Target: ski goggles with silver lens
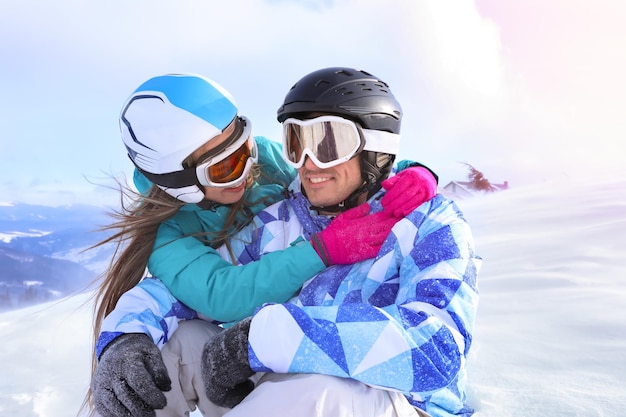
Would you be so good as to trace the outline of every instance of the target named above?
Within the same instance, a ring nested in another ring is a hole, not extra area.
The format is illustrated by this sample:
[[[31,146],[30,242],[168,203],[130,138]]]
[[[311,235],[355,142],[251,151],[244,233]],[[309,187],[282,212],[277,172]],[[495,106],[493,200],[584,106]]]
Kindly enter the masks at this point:
[[[305,120],[290,118],[283,122],[283,155],[285,160],[296,169],[302,167],[306,156],[312,159],[316,166],[322,169],[333,167],[347,161],[362,150],[362,138],[360,130],[356,123],[338,116],[322,116],[316,118]]]
[[[235,121],[235,130],[231,136],[222,144],[215,149],[211,150],[201,157],[195,168],[197,177],[201,185],[225,188],[234,186],[247,176],[253,164],[257,163],[258,159],[258,151],[256,142],[251,135],[251,124],[247,118],[240,116]]]

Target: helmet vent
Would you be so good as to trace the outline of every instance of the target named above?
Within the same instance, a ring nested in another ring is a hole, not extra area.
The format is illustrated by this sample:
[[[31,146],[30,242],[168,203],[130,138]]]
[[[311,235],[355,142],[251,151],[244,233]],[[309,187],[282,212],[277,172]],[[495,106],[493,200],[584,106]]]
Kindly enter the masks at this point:
[[[336,70],[335,74],[342,74],[348,76],[352,76],[353,74],[354,73],[346,69],[341,69],[337,71]]]
[[[336,94],[337,93],[345,96],[346,95],[350,95],[354,93],[354,92],[345,87],[342,86],[342,87],[337,88],[334,90]]]
[[[360,87],[361,91],[372,91],[372,90],[371,86],[370,88],[368,83],[356,83],[356,86],[359,87]]]

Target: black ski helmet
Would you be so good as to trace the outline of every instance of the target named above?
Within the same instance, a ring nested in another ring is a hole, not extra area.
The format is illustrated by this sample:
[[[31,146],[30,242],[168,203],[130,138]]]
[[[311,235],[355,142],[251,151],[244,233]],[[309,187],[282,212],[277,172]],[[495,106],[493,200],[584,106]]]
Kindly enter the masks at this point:
[[[312,113],[320,113],[340,116],[358,123],[364,129],[376,130],[399,134],[402,116],[401,107],[393,95],[387,83],[366,71],[345,67],[331,67],[312,72],[299,80],[291,87],[277,113],[277,118],[280,123],[291,117],[302,118]],[[368,198],[380,189],[382,181],[388,177],[395,159],[395,154],[369,151],[362,151],[360,155],[361,169],[364,185],[339,206],[340,211],[356,206],[360,195],[366,192]]]

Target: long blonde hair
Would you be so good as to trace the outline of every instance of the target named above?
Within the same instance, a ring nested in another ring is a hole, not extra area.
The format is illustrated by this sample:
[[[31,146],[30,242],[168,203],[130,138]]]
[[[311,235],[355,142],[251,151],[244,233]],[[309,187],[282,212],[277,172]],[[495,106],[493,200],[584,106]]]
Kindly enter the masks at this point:
[[[184,204],[156,186],[152,186],[148,195],[141,195],[118,179],[114,179],[120,192],[120,209],[111,211],[108,215],[115,220],[99,230],[113,232],[110,236],[91,247],[93,249],[109,244],[115,244],[114,253],[108,267],[98,278],[99,285],[93,296],[93,310],[94,316],[92,340],[93,342],[91,376],[94,375],[98,359],[95,355],[95,348],[104,319],[112,311],[123,294],[138,284],[145,275],[149,257],[153,251],[158,229],[162,222],[173,216]],[[192,234],[205,243],[214,247],[224,244],[229,245],[229,238],[252,219],[253,215],[246,207],[261,202],[242,199],[231,205],[223,229],[215,232],[198,231]],[[93,416],[95,412],[93,405],[91,387],[89,387],[79,413],[88,408],[88,415]],[[246,188],[250,188],[256,181],[260,174],[259,166],[254,166],[246,180]],[[248,221],[243,223],[236,221],[242,213]]]

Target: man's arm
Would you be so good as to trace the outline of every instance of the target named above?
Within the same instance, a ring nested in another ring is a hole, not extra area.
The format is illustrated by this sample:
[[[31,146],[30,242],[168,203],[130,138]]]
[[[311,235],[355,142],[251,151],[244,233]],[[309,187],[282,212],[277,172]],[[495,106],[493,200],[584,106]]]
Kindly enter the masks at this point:
[[[454,204],[437,196],[428,207],[410,214],[409,218],[398,224],[371,269],[386,271],[384,282],[368,296],[368,300],[385,300],[385,292],[394,294],[392,302],[378,306],[359,301],[327,306],[268,305],[260,309],[252,319],[249,336],[249,360],[253,370],[286,373],[320,373],[352,378],[371,385],[413,394],[415,398],[448,386],[462,368],[465,354],[470,343],[477,302],[476,275],[481,260],[474,254],[471,232]],[[337,291],[346,301],[360,296],[340,286]],[[367,279],[359,290],[362,295],[370,284]]]

